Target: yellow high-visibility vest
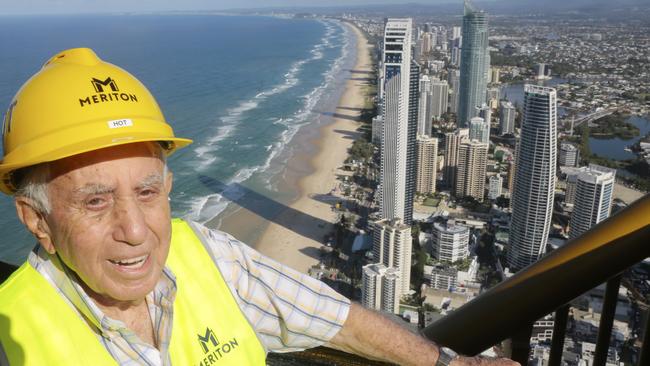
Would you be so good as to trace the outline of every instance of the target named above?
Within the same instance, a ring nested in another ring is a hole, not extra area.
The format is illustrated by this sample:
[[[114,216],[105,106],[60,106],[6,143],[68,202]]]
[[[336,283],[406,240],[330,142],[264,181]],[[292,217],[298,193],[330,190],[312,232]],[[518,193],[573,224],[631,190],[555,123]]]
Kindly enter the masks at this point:
[[[182,220],[174,219],[172,223],[172,238],[167,264],[175,274],[177,283],[177,292],[173,307],[173,325],[169,350],[173,365],[203,366],[216,365],[265,365],[266,353],[254,330],[239,308],[219,270],[215,265],[191,226]],[[25,262],[0,288],[0,340],[11,365],[116,365],[115,361],[101,344],[87,322],[83,321],[51,284],[46,281],[31,265]]]

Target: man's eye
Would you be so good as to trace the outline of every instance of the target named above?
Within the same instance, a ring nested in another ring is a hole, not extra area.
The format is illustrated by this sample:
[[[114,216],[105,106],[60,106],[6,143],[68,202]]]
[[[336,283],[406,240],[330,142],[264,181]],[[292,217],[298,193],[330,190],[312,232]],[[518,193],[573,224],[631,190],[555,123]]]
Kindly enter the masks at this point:
[[[92,209],[100,209],[107,205],[107,201],[105,198],[101,197],[93,197],[87,200],[86,201],[86,206]]]
[[[141,198],[148,199],[155,197],[157,194],[158,193],[157,190],[151,189],[145,189],[141,191],[140,190],[139,194]]]

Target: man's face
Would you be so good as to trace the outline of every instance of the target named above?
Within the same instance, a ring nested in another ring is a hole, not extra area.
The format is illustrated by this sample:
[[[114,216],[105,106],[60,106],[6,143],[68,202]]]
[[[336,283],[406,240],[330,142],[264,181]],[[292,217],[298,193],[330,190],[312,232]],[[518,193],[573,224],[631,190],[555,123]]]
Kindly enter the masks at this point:
[[[51,180],[48,184],[51,212],[45,219],[52,246],[66,265],[75,271],[95,299],[107,303],[115,301],[140,301],[155,287],[166,261],[171,237],[170,214],[168,195],[171,188],[171,175],[164,177],[164,164],[156,155],[153,145],[149,143],[135,143],[90,152],[57,161],[51,165]]]

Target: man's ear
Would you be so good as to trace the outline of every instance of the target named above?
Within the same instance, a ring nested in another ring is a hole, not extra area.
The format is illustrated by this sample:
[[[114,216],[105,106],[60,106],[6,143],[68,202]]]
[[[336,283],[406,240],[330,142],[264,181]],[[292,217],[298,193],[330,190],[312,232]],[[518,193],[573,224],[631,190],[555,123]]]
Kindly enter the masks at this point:
[[[17,215],[20,220],[31,233],[36,237],[40,244],[48,253],[53,254],[55,253],[55,247],[54,247],[49,226],[46,221],[43,213],[36,209],[31,199],[22,196],[14,198]]]
[[[169,196],[169,195],[171,192],[173,184],[173,174],[172,172],[168,170],[166,174],[168,174],[164,178],[166,194]]]

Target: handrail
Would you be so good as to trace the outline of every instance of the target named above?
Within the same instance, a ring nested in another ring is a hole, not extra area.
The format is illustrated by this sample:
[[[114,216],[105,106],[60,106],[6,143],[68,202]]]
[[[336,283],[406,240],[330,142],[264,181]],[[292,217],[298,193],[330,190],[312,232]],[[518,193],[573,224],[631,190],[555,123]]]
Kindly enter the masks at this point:
[[[518,273],[427,327],[421,332],[429,339],[468,355],[474,355],[508,338],[530,324],[642,260],[650,256],[650,194],[596,226],[581,236],[569,242]]]

